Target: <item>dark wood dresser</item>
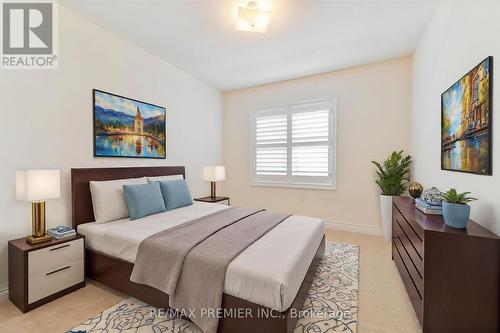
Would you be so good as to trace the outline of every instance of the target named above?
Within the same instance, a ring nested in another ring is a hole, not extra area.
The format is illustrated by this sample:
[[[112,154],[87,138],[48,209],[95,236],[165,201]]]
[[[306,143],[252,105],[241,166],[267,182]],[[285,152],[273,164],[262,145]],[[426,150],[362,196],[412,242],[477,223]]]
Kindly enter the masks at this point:
[[[424,333],[456,333],[467,332],[496,333],[500,332],[500,238],[471,220],[466,229],[457,229],[446,226],[442,216],[426,215],[415,208],[413,200],[409,197],[394,197],[393,206],[392,256],[401,276]]]

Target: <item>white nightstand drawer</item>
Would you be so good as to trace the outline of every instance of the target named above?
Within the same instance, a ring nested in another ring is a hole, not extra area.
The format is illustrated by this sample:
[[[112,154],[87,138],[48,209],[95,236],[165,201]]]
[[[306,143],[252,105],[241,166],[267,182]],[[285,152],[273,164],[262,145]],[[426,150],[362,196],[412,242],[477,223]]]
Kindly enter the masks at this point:
[[[83,260],[84,252],[83,239],[80,238],[73,241],[66,242],[34,251],[28,252],[28,275],[31,276],[45,271],[49,271],[53,268],[63,267],[68,265],[68,263],[80,260]]]
[[[36,301],[79,283],[84,280],[84,268],[83,257],[82,259],[67,263],[62,266],[35,274],[28,277],[28,305]]]

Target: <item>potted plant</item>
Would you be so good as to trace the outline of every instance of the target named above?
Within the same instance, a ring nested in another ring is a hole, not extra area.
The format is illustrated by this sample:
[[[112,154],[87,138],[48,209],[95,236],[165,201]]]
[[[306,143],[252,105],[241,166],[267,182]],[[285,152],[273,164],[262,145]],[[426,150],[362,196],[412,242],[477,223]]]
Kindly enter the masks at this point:
[[[456,189],[452,188],[446,192],[443,198],[443,215],[446,225],[456,228],[466,228],[470,215],[470,207],[468,203],[478,199],[469,196],[470,192],[457,193]]]
[[[410,155],[403,157],[403,152],[402,150],[398,152],[393,151],[387,160],[385,160],[381,165],[379,162],[373,161],[372,162],[377,168],[378,179],[376,182],[381,190],[380,200],[381,210],[381,217],[382,221],[384,238],[387,240],[391,240],[392,220],[392,197],[401,195],[406,191],[409,178],[409,170],[412,159]]]

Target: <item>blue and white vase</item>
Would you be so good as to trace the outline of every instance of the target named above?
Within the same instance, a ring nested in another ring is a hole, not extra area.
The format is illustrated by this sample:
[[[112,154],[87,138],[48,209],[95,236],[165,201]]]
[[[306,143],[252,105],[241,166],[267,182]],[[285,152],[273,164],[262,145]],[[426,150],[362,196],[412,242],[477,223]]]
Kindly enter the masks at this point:
[[[445,222],[445,224],[451,227],[458,228],[466,228],[470,215],[470,206],[466,205],[443,202],[443,215]]]

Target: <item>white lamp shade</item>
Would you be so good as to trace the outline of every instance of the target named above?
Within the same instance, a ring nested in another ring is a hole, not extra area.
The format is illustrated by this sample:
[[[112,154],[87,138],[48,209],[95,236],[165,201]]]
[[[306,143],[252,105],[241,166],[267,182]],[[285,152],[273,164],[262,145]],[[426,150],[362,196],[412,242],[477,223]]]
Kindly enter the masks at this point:
[[[34,202],[32,201],[39,201],[58,198],[60,197],[60,170],[24,170],[16,172],[16,196],[17,200]]]
[[[209,181],[213,182],[222,181],[226,179],[225,168],[225,166],[205,166],[203,170],[203,178],[205,181]]]

